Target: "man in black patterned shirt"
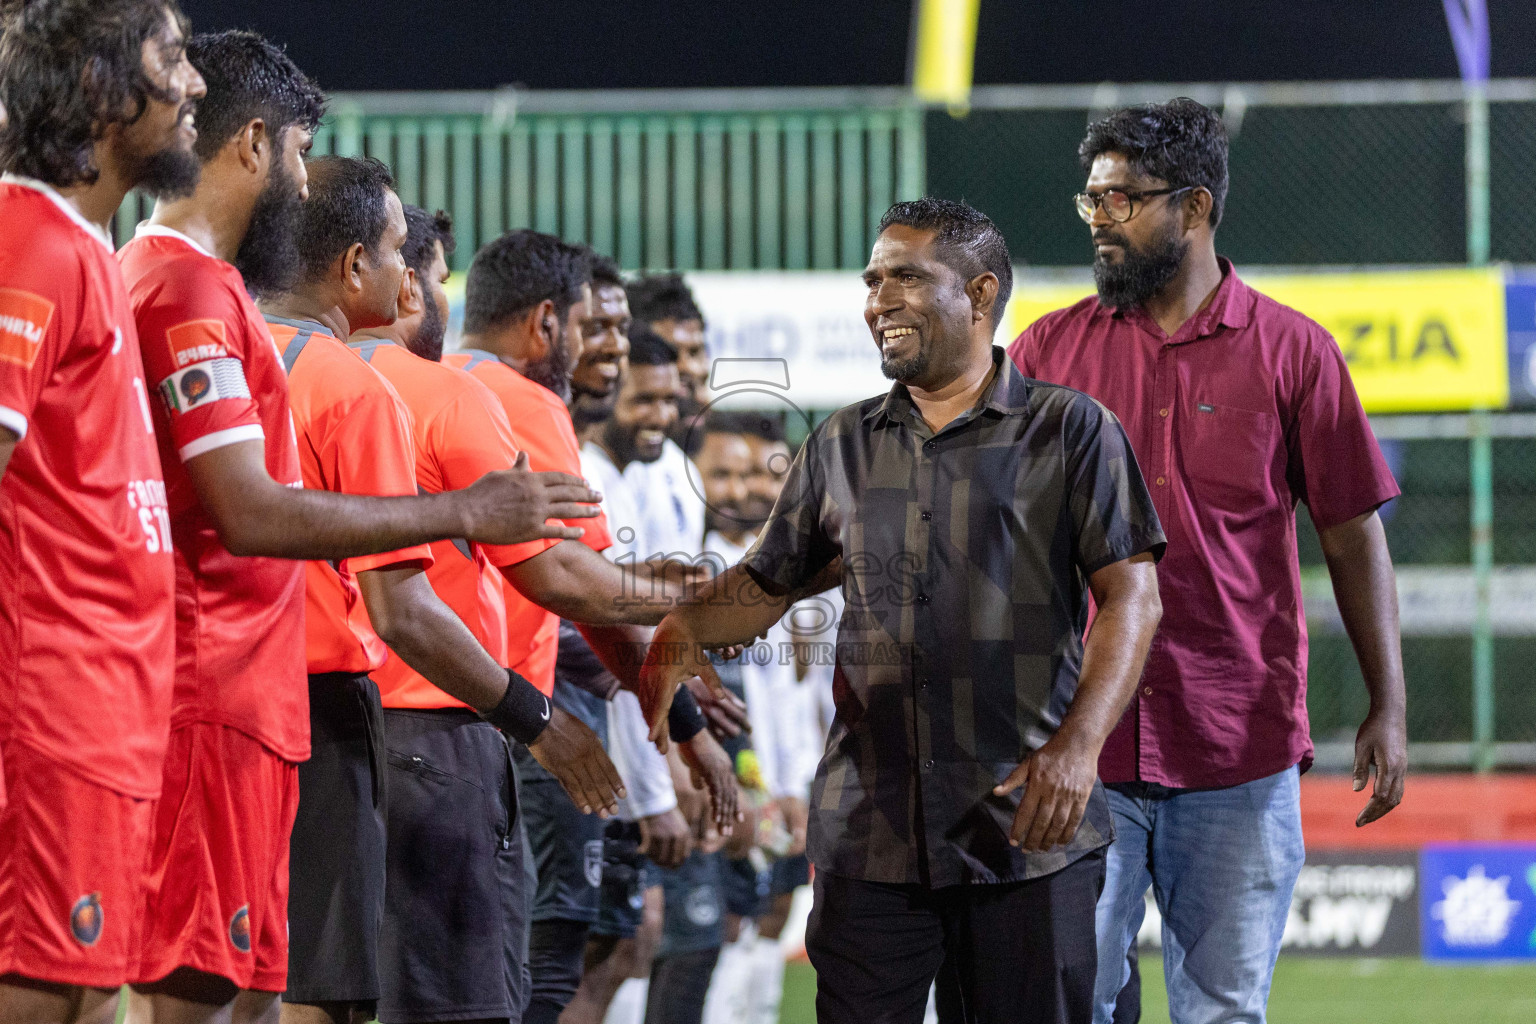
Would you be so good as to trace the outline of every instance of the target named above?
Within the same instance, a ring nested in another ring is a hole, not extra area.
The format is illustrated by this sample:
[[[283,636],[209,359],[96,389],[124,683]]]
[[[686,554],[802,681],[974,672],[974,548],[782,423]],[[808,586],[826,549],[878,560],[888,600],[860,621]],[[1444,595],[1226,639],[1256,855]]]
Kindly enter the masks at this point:
[[[756,544],[741,561],[662,622],[646,662],[650,721],[664,725],[665,700],[702,647],[745,641],[765,631],[797,597],[840,580],[847,606],[839,630],[835,684],[836,718],[811,796],[809,851],[818,871],[807,948],[818,975],[818,1020],[920,1022],[930,981],[948,954],[968,1021],[1090,1022],[1095,962],[1094,911],[1114,826],[1095,770],[1099,749],[1130,699],[1160,613],[1154,567],[1165,539],[1120,423],[1097,402],[1071,389],[1024,379],[992,342],[1013,278],[1006,245],[991,220],[964,204],[928,199],[894,206],[883,218],[868,268],[865,315],[892,391],[835,413],[810,435]],[[1090,593],[1098,611],[1085,642]]]

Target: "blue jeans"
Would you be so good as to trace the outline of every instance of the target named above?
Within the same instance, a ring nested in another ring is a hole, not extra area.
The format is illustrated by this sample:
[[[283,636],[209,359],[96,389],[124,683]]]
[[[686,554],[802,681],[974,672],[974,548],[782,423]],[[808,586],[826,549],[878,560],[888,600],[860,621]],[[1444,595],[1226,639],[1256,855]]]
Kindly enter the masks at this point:
[[[1238,786],[1211,790],[1175,790],[1153,784],[1135,783],[1107,787],[1118,837],[1108,850],[1105,886],[1096,910],[1098,965],[1095,993],[1095,1024],[1111,1024],[1118,994],[1128,978],[1127,952],[1145,917],[1145,894],[1150,884],[1163,918],[1162,941],[1170,1014],[1173,1024],[1264,1024],[1273,971],[1286,924],[1294,885],[1305,860],[1299,808],[1299,771],[1295,766],[1281,773]]]

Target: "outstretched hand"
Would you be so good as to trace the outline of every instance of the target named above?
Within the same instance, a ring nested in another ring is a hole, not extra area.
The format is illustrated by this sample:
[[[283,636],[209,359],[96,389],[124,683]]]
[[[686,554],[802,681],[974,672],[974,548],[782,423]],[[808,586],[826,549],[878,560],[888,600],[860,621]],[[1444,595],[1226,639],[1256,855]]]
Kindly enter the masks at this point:
[[[639,674],[640,689],[637,695],[650,730],[649,738],[664,754],[668,748],[668,713],[678,687],[697,673],[698,647],[685,628],[678,624],[674,616],[669,615],[655,630]],[[715,682],[724,690],[716,675]]]
[[[708,791],[713,812],[714,829],[722,836],[730,836],[736,823],[742,820],[739,804],[740,796],[731,758],[707,729],[703,729],[688,741],[679,743],[679,753],[690,771],[695,787]]]
[[[541,539],[578,539],[585,533],[580,527],[568,526],[560,520],[592,518],[600,514],[601,495],[589,487],[581,478],[558,472],[533,472],[529,470],[527,452],[519,452],[512,469],[489,473],[461,492],[466,522],[466,539],[492,544],[512,544]]]

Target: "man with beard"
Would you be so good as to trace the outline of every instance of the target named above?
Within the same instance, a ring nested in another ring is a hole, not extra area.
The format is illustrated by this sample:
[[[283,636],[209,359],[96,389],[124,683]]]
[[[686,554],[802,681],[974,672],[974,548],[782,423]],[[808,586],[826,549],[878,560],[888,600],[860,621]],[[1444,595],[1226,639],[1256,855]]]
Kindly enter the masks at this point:
[[[529,995],[523,959],[528,939],[527,853],[519,826],[526,798],[513,794],[509,752],[502,738],[471,710],[407,663],[401,650],[378,673],[390,766],[385,916],[378,954],[382,991],[378,1017],[389,1024],[471,1018],[519,1020]],[[444,288],[453,241],[449,216],[408,206],[399,318],[391,325],[355,331],[347,344],[394,386],[412,415],[418,488],[429,494],[452,490],[514,463],[518,445],[497,396],[473,375],[441,363],[448,300]],[[507,613],[501,575],[544,553],[554,540],[502,546],[443,541],[433,545],[434,562],[426,573],[433,590],[500,664],[507,664]],[[618,781],[612,764],[598,752],[590,768]],[[500,800],[486,801],[482,789],[497,790]],[[600,516],[588,525],[605,529]]]
[[[677,353],[680,384],[677,421],[672,431],[674,441],[682,447],[698,418],[710,401],[709,388],[710,368],[703,315],[683,277],[677,273],[639,277],[628,286],[629,303],[635,320],[648,326]]]
[[[1338,346],[1318,324],[1247,287],[1213,245],[1228,186],[1226,134],[1220,116],[1190,99],[1121,110],[1091,125],[1078,153],[1089,180],[1076,205],[1091,230],[1098,295],[1038,320],[1009,348],[1025,374],[1082,388],[1120,416],[1152,480],[1155,505],[1170,533],[1169,556],[1157,571],[1168,611],[1138,695],[1104,748],[1098,769],[1109,788],[1119,838],[1111,849],[1098,922],[1099,962],[1096,1021],[1108,1024],[1127,972],[1126,952],[1142,924],[1145,891],[1152,884],[1163,914],[1170,1009],[1174,1021],[1263,1020],[1272,974],[1303,854],[1297,775],[1313,762],[1305,704],[1306,639],[1297,567],[1295,504],[1305,501],[1318,531],[1343,620],[1357,654],[1372,705],[1355,742],[1354,788],[1375,786],[1356,824],[1365,825],[1390,811],[1401,799],[1406,761],[1404,693],[1393,568],[1376,508],[1399,493],[1358,401]]]
[[[953,955],[968,1019],[984,1023],[1083,1022],[1091,1013],[1095,906],[1112,831],[1107,801],[1095,777],[1098,750],[1131,696],[1159,616],[1154,563],[1164,541],[1128,443],[1113,416],[1080,392],[1026,380],[991,342],[1013,281],[1007,246],[990,219],[962,203],[926,199],[896,204],[883,216],[867,269],[865,317],[885,374],[896,381],[889,393],[838,411],[814,429],[797,456],[775,510],[748,555],[662,621],[642,671],[655,723],[682,667],[697,650],[762,635],[803,592],[817,593],[835,571],[849,606],[839,630],[837,714],[810,801],[809,850],[817,871],[807,948],[817,975],[819,1020],[918,1022],[946,951]],[[1094,629],[1084,638],[1090,590],[1097,608]]]
[[[487,721],[528,745],[585,805],[606,811],[619,790],[590,731],[562,715],[523,677],[504,668],[433,591],[423,571],[435,562],[431,547],[418,543],[404,549],[309,564],[305,606],[313,757],[300,768],[300,798],[290,845],[292,866],[289,906],[292,954],[282,1016],[293,1024],[322,1024],[370,1014],[380,992],[376,947],[383,913],[387,768],[379,691],[369,674],[383,668],[390,649],[437,687],[481,712]],[[411,496],[418,492],[411,415],[393,388],[339,339],[395,321],[405,267],[401,253],[409,232],[387,168],[373,159],[325,158],[308,165],[310,190],[299,230],[300,278],[287,292],[262,298],[271,332],[289,372],[290,396],[305,490]],[[579,534],[572,525],[540,523],[538,530],[474,529],[469,539],[495,545],[556,540]],[[514,813],[513,790],[503,758],[485,782],[485,795],[506,834]],[[413,498],[424,512],[519,478],[518,473],[492,472],[466,491]],[[459,525],[422,540],[459,536],[476,521],[460,512]],[[546,506],[543,512],[569,520],[579,514],[572,504]]]
[[[583,466],[572,421],[562,399],[569,395],[582,323],[592,315],[589,256],[549,235],[515,230],[477,252],[466,287],[465,348],[444,361],[467,370],[491,388],[507,411],[518,447],[529,452],[534,466],[575,470]],[[649,638],[634,625],[653,625],[686,587],[675,578],[658,578],[640,561],[621,567],[598,554],[610,540],[589,535],[580,543],[560,544],[507,570],[509,660],[547,694],[554,693],[560,617],[571,620],[604,663],[627,688],[634,687],[638,667],[635,647]],[[540,768],[515,750],[524,787],[531,844],[540,869],[533,948],[535,979],[529,1019],[557,1017],[575,989],[585,928],[549,922],[586,923],[558,894],[563,877],[579,864],[585,877],[585,829],[561,829],[571,807]],[[662,860],[681,860],[688,828],[678,813],[667,764],[648,743],[634,694],[606,692],[628,725],[613,752],[629,792],[621,813],[645,820],[645,847]],[[704,729],[696,708],[687,706],[671,732],[685,760],[708,784],[717,823],[728,832],[737,815],[729,761]]]
[[[208,83],[196,153],[204,166],[197,190],[189,198],[162,202],[121,256],[147,368],[163,400],[157,411],[181,589],[171,744],[153,834],[150,883],[132,1006],[135,1021],[193,1022],[232,1012],[235,1021],[262,1018],[285,987],[287,973],[288,841],[296,807],[299,764],[310,755],[303,661],[303,564],[288,559],[366,555],[404,540],[423,541],[457,531],[455,520],[414,499],[393,503],[302,489],[284,370],[267,329],[245,289],[278,290],[294,286],[301,259],[295,236],[308,176],[302,158],[323,111],[324,96],[280,50],[250,32],[193,37],[187,52]],[[522,538],[536,538],[552,532],[541,519],[519,527]],[[501,536],[506,526],[474,526],[473,535]]]
[[[111,1022],[120,986],[132,977],[132,932],[138,915],[153,808],[161,787],[171,685],[174,575],[165,488],[148,413],[133,319],[107,228],[129,189],[183,195],[197,181],[193,113],[205,85],[185,54],[186,21],[169,0],[36,0],[7,10],[0,39],[0,101],[8,115],[0,140],[0,359],[0,653],[0,942],[0,1023]]]

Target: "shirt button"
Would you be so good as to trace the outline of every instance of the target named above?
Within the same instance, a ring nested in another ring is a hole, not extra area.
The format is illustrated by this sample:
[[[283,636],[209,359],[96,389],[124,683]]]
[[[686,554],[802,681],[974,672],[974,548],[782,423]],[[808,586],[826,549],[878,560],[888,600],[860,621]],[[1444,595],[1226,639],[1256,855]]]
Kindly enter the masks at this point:
[[[931,521],[932,517],[932,513],[929,511],[921,511],[920,517],[922,521]]]
[[[921,679],[920,682],[920,688],[927,689],[929,685],[929,679]]]
[[[929,601],[929,596],[924,593],[919,593],[916,597],[916,602],[921,605],[926,605]]]
[[[1164,408],[1159,411],[1159,416],[1166,418],[1169,414],[1169,409]]]
[[[1152,695],[1153,691],[1152,687],[1146,687],[1143,691],[1144,695],[1148,695],[1148,696]]]
[[[930,440],[924,443],[924,449],[930,451],[935,450],[936,446],[936,442]]]
[[[1158,476],[1155,481],[1156,485],[1161,486],[1166,485],[1166,478],[1162,476]]]
[[[925,762],[925,766],[927,769],[931,769],[935,767],[935,762],[933,759],[929,759]]]

